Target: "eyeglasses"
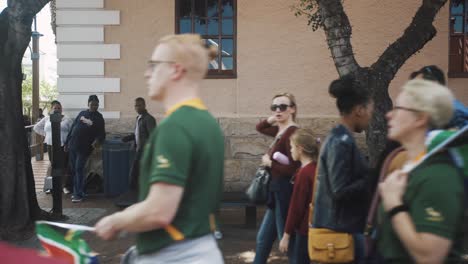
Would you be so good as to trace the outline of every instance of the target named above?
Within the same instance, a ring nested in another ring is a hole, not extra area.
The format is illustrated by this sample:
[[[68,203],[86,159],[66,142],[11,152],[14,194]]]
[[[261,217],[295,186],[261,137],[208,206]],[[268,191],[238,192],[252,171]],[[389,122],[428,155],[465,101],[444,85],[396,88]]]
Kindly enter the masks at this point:
[[[422,111],[417,109],[411,108],[400,106],[394,106],[393,109],[393,111],[398,110],[403,110],[413,112],[420,112]]]
[[[270,106],[270,110],[274,112],[275,111],[278,109],[279,109],[281,113],[282,112],[286,111],[287,108],[293,105],[283,104],[273,104]]]
[[[157,60],[149,60],[148,63],[148,67],[151,67],[152,71],[153,70],[159,65],[163,63],[167,63],[171,64],[176,63],[175,61],[171,61]]]

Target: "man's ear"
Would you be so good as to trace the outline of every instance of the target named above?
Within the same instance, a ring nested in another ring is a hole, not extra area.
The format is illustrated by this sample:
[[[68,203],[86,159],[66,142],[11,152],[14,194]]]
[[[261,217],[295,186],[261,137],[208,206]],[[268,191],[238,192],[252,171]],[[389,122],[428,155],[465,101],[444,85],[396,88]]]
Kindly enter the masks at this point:
[[[179,80],[186,74],[186,70],[184,66],[176,63],[173,68],[172,77],[173,80]]]

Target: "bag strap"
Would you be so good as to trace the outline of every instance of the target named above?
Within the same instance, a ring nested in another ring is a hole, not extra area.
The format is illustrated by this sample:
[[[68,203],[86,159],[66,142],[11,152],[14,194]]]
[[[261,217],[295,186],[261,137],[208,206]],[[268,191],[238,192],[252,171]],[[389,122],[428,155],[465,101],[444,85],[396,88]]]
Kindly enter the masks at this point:
[[[312,197],[311,202],[309,205],[309,228],[311,228],[313,223],[313,216],[315,201],[315,194],[317,190],[318,175],[319,169],[319,161],[317,161],[315,174],[313,191],[312,192]]]
[[[372,199],[371,205],[368,212],[366,222],[366,226],[364,231],[364,235],[366,236],[370,235],[374,226],[374,222],[376,215],[377,212],[377,208],[380,202],[380,196],[378,190],[378,186],[377,186]],[[379,174],[379,178],[378,183],[382,182],[384,181],[386,177],[391,164],[393,160],[400,152],[404,151],[404,147],[399,147],[390,152],[390,153],[385,159]]]

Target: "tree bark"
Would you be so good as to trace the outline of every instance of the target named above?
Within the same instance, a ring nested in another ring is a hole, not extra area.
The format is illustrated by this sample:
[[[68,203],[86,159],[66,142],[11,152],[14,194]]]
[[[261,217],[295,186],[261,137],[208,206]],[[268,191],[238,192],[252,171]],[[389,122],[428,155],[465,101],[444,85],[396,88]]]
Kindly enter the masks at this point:
[[[25,239],[33,233],[33,221],[44,215],[38,204],[35,191],[35,187],[30,155],[23,123],[21,86],[22,82],[22,59],[31,38],[31,29],[33,18],[50,0],[8,0],[8,6],[0,15],[0,137],[2,141],[0,147],[0,239],[11,240]]]
[[[373,97],[375,110],[366,135],[366,139],[368,147],[371,167],[375,166],[376,162],[385,146],[387,130],[385,115],[392,107],[392,102],[388,92],[388,87],[391,81],[404,63],[436,35],[436,30],[432,24],[436,15],[448,0],[422,0],[422,4],[416,13],[411,23],[405,30],[402,36],[388,47],[374,64],[369,68],[363,68],[357,63],[355,59],[351,42],[352,27],[346,14],[343,9],[342,0],[310,0],[318,2],[320,14],[323,20],[323,26],[327,39],[328,46],[330,50],[337,70],[340,77],[350,74],[365,88],[371,92]]]

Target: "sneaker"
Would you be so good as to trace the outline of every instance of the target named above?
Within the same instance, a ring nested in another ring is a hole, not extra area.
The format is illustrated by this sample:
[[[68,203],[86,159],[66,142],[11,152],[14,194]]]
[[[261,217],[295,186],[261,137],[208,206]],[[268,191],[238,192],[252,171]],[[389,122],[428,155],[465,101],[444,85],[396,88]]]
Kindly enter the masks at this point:
[[[72,197],[72,203],[77,203],[82,202],[83,198],[76,197]]]
[[[71,192],[66,188],[64,186],[63,191],[64,194],[68,194]]]
[[[49,189],[45,191],[46,194],[50,194],[51,193],[51,189]]]

